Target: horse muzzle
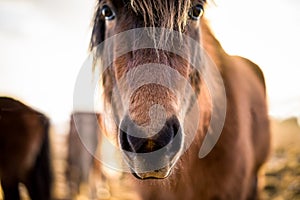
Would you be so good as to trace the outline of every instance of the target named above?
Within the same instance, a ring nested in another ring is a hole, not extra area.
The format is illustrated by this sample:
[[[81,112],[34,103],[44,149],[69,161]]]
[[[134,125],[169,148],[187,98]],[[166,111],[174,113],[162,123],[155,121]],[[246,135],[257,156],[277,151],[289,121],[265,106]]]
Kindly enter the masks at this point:
[[[150,135],[144,132],[148,131],[128,124],[128,120],[123,120],[120,131],[119,138],[120,146],[123,152],[123,157],[125,161],[136,178],[143,179],[163,179],[168,177],[173,167],[180,156],[181,151],[183,144],[183,136],[180,124],[178,119],[174,116],[165,121],[165,123],[161,129],[155,134]]]
[[[158,170],[143,173],[135,172],[132,168],[131,170],[133,175],[138,179],[144,180],[149,179],[164,179],[168,177],[170,175],[172,168],[168,166],[167,166],[163,168]]]

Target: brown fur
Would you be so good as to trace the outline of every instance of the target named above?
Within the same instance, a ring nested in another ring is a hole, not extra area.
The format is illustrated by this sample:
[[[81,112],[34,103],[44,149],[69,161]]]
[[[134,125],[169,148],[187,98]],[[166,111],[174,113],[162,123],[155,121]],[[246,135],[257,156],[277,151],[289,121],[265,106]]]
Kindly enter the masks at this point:
[[[201,107],[199,128],[191,146],[181,157],[167,179],[161,180],[137,180],[130,175],[133,184],[143,200],[152,199],[179,199],[227,199],[255,199],[256,191],[257,171],[266,160],[269,150],[270,133],[265,96],[265,88],[263,75],[258,66],[246,59],[227,55],[210,30],[205,19],[201,19],[201,23],[187,20],[184,24],[185,17],[178,19],[171,16],[187,16],[187,10],[185,6],[205,1],[152,1],[148,0],[138,1],[131,0],[131,6],[123,7],[120,1],[108,1],[116,7],[117,20],[109,23],[109,28],[101,23],[101,18],[96,14],[91,46],[95,47],[101,42],[101,38],[106,38],[120,32],[140,26],[148,26],[147,19],[156,26],[161,27],[173,23],[183,27],[180,31],[199,42],[217,66],[222,76],[226,92],[227,106],[225,123],[220,138],[211,152],[203,159],[198,159],[198,153],[209,126],[212,105],[206,84],[202,84],[201,77],[188,63],[183,61],[180,57],[167,52],[159,52],[159,57],[151,50],[139,50],[135,55],[127,54],[117,59],[105,72],[103,83],[107,109],[114,109],[115,100],[111,98],[112,87],[127,71],[134,68],[143,63],[154,62],[166,64],[176,70],[190,82],[198,95],[198,103]],[[130,115],[136,123],[143,124],[150,122],[145,112],[154,104],[164,105],[168,114],[177,116],[181,100],[160,86],[148,85],[140,88],[132,95],[129,107]],[[181,2],[184,8],[181,13],[176,9],[172,10],[165,8],[163,2],[171,5],[175,2]],[[160,21],[156,21],[155,13],[168,13],[172,13],[164,17]],[[114,132],[110,130],[102,131],[110,135],[116,135],[117,127]],[[143,14],[141,20],[130,9]],[[159,78],[171,78],[158,74],[154,74]],[[118,137],[115,136],[114,144],[118,145]],[[103,3],[100,1],[99,9]],[[176,29],[173,25],[169,27]]]
[[[191,5],[191,0],[179,1],[163,1],[141,0],[130,0],[131,5],[133,9],[136,13],[141,13],[144,19],[144,23],[149,26],[154,27],[158,25],[158,24],[162,27],[170,29],[178,29],[180,33],[187,23],[188,17],[188,11]],[[168,13],[168,15],[165,14]]]
[[[5,199],[19,199],[18,183],[21,182],[25,184],[29,192],[31,199],[50,199],[51,185],[52,178],[50,166],[49,147],[48,133],[49,121],[47,117],[20,102],[10,98],[4,97],[0,97],[0,177]]]

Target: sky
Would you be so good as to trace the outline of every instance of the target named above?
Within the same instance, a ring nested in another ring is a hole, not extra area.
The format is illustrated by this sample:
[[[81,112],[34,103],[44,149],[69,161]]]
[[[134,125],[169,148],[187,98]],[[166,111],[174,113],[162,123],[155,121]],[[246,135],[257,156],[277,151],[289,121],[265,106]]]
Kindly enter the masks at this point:
[[[212,18],[211,23],[216,35],[220,40],[226,51],[231,54],[244,56],[250,59],[261,67],[264,73],[266,80],[270,115],[279,118],[294,116],[300,117],[300,53],[299,49],[300,45],[300,41],[299,37],[300,33],[300,1],[296,0],[228,0],[224,1],[220,0],[215,0],[217,5],[210,9],[209,18]]]
[[[54,123],[68,120],[73,107],[73,94],[76,78],[88,54],[88,46],[91,29],[90,25],[94,10],[95,0],[0,0],[0,95],[9,95],[22,100],[31,106],[49,115]],[[300,117],[300,42],[299,38],[300,32],[300,0],[214,0],[215,4],[211,3],[205,13],[210,22],[216,36],[229,54],[239,55],[249,58],[260,66],[265,74],[268,92],[269,112],[272,117],[283,118],[294,116]],[[92,109],[81,107],[74,108],[78,110]]]

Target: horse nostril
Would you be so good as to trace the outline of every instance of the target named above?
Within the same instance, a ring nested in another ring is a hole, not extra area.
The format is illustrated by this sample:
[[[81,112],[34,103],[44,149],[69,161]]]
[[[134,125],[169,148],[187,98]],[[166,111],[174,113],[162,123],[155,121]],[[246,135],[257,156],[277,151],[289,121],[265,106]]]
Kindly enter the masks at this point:
[[[120,130],[120,134],[119,136],[121,148],[126,151],[138,153],[148,153],[156,151],[163,148],[169,144],[171,143],[179,148],[180,144],[177,144],[179,140],[176,140],[176,144],[173,144],[173,140],[177,134],[181,134],[181,130],[179,120],[174,116],[167,120],[161,130],[156,134],[150,137],[146,137],[147,133],[143,133],[142,130],[136,130],[139,129],[132,126],[128,127],[126,123],[124,124],[122,121],[122,125]],[[139,132],[138,136],[139,135],[144,135],[145,137],[136,137],[137,134],[132,134],[137,132]]]

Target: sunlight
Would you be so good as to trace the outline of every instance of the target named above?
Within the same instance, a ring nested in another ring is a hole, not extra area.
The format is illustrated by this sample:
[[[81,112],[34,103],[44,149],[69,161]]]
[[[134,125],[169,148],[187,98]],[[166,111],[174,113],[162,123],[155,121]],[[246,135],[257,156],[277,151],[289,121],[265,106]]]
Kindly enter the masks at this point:
[[[73,108],[73,91],[77,74],[87,55],[89,35],[90,23],[92,16],[92,3],[83,3],[86,11],[81,13],[75,21],[68,16],[76,16],[78,11],[82,9],[82,2],[72,3],[66,5],[56,2],[55,6],[47,7],[49,2],[44,5],[31,2],[3,1],[0,4],[0,41],[1,45],[0,50],[1,57],[0,82],[0,95],[8,95],[25,101],[29,105],[34,107],[50,116],[54,122],[61,122],[69,119],[69,115]],[[66,13],[65,6],[68,6],[68,13]],[[60,12],[64,15],[59,18]]]
[[[242,56],[248,58],[259,65],[262,69],[265,75],[269,99],[270,115],[277,117],[283,118],[291,116],[300,116],[300,83],[299,79],[300,69],[299,51],[297,50],[300,45],[300,41],[298,38],[300,34],[300,17],[299,13],[300,3],[296,1],[269,0],[263,1],[256,0],[250,1],[228,0],[226,1],[216,0],[216,6],[210,5],[206,14],[217,37],[226,51],[230,54]]]

